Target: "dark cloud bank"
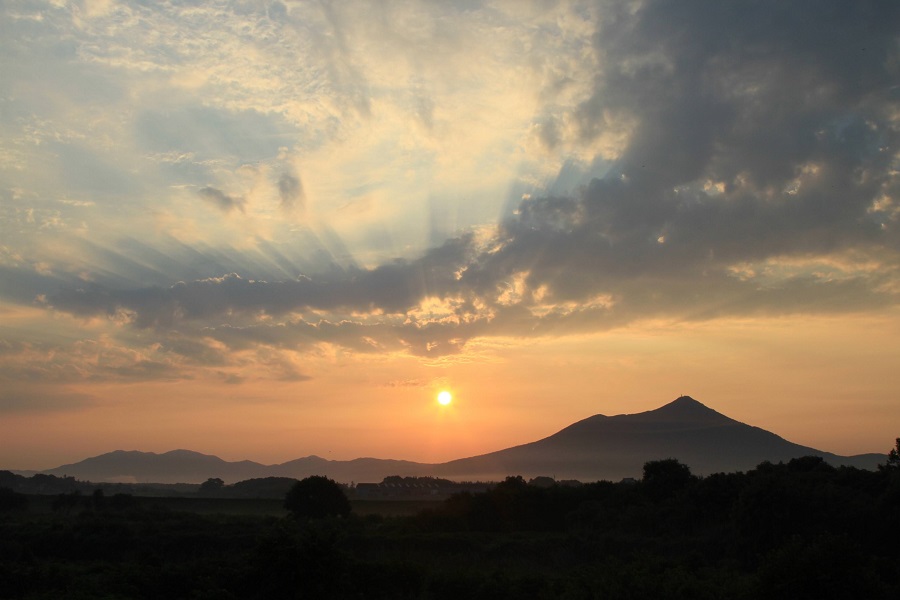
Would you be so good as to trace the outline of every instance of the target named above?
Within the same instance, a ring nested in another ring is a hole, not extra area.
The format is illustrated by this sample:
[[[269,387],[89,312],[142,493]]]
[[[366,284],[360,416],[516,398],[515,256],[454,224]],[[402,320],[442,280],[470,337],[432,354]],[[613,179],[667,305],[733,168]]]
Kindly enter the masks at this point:
[[[412,261],[400,261],[370,269],[351,268],[289,281],[258,281],[233,275],[179,283],[170,287],[120,290],[97,287],[65,290],[48,299],[53,308],[78,315],[123,314],[138,328],[197,328],[234,346],[256,343],[293,346],[325,340],[364,350],[403,348],[422,354],[454,353],[475,335],[535,335],[612,327],[643,318],[708,319],[721,316],[869,310],[897,302],[900,195],[897,173],[900,118],[900,2],[647,2],[634,15],[624,8],[605,10],[593,45],[602,66],[593,82],[593,95],[568,117],[576,126],[572,143],[591,143],[613,119],[633,123],[630,138],[609,174],[566,196],[527,198],[488,241],[464,234]],[[284,205],[302,204],[302,186],[292,175],[278,182]],[[223,210],[241,209],[241,201],[208,187],[200,195]],[[440,315],[415,310],[426,297],[447,301]],[[253,319],[260,314],[292,317],[277,324]]]

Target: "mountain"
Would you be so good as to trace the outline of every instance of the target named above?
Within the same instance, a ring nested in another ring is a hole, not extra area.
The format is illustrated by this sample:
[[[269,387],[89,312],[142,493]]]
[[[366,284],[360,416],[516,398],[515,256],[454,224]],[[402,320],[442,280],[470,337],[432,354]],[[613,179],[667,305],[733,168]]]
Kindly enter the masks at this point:
[[[777,462],[807,455],[821,456],[834,466],[843,464],[873,469],[886,457],[876,454],[844,457],[792,443],[768,431],[739,422],[717,412],[688,396],[683,396],[660,408],[647,412],[614,416],[595,415],[571,425],[551,436],[535,442],[479,456],[456,460],[436,466],[436,474],[443,477],[470,478],[488,473],[497,476],[520,474],[527,477],[550,475],[560,479],[578,479],[586,481],[601,479],[615,480],[626,477],[640,477],[644,462],[666,458],[675,458],[691,467],[694,474],[750,470],[763,461]]]
[[[118,450],[71,464],[67,464],[42,473],[60,476],[69,475],[81,480],[132,483],[180,483],[201,482],[211,477],[219,477],[227,481],[235,481],[268,476],[268,466],[250,461],[229,462],[217,457],[187,450],[175,450],[161,454],[147,452]]]
[[[390,475],[414,476],[424,474],[431,466],[407,461],[361,458],[348,461],[332,461],[316,456],[310,456],[275,465],[265,465],[250,461],[229,462],[217,457],[187,450],[176,450],[160,454],[148,452],[118,450],[70,464],[41,472],[59,476],[68,475],[80,480],[131,483],[199,483],[211,478],[219,478],[228,483],[263,477],[291,477],[299,479],[313,475],[326,475],[340,482],[381,480]]]
[[[831,464],[873,469],[885,460],[885,455],[873,454],[845,457],[792,443],[768,431],[739,422],[717,412],[688,396],[683,396],[653,411],[613,416],[596,415],[577,422],[542,440],[478,456],[437,464],[426,464],[407,461],[366,458],[335,462],[314,455],[275,465],[265,465],[251,461],[229,462],[216,457],[186,450],[177,450],[161,454],[132,451],[115,451],[43,472],[48,474],[73,476],[80,480],[167,483],[201,482],[212,477],[221,478],[227,483],[262,477],[291,477],[300,479],[312,475],[325,475],[341,482],[381,481],[385,476],[435,476],[463,480],[499,480],[509,475],[522,475],[528,478],[544,475],[585,481],[610,480],[641,476],[643,464],[651,460],[674,458],[689,466],[694,474],[750,470],[763,461],[779,462],[806,455],[821,456]]]

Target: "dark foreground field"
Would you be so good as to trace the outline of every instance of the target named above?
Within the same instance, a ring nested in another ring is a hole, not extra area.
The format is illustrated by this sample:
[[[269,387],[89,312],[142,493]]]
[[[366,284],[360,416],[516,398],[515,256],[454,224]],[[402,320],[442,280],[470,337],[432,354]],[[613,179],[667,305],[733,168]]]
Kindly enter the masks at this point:
[[[643,480],[634,484],[601,482],[580,487],[538,487],[512,477],[484,494],[461,494],[441,503],[389,502],[354,504],[351,517],[304,520],[286,515],[279,501],[189,498],[83,498],[69,505],[44,497],[11,498],[0,516],[0,598],[413,598],[417,599],[508,598],[900,598],[900,467],[873,472],[831,466],[809,457],[780,465],[763,464],[751,472],[695,478],[677,461],[649,462]]]
[[[197,515],[237,515],[251,517],[285,517],[290,513],[283,507],[284,499],[262,498],[217,498],[195,497],[131,497],[127,509],[156,512],[184,512]],[[363,500],[355,499],[350,501],[353,514],[361,517],[375,515],[382,517],[402,517],[415,515],[425,510],[436,507],[437,502],[429,500]],[[19,520],[31,517],[45,517],[61,512],[54,504],[58,504],[58,497],[49,495],[27,495],[27,502],[15,515]],[[83,497],[80,506],[76,506],[68,512],[80,514],[89,506],[93,510],[91,498]],[[112,499],[108,499],[102,513],[117,512]]]

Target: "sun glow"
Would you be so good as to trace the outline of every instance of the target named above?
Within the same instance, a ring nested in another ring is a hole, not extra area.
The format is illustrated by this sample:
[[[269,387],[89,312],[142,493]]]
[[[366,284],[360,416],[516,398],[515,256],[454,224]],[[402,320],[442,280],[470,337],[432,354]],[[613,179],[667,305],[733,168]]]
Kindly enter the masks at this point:
[[[449,405],[452,401],[452,396],[450,392],[444,390],[439,393],[437,397],[438,403],[444,406]]]

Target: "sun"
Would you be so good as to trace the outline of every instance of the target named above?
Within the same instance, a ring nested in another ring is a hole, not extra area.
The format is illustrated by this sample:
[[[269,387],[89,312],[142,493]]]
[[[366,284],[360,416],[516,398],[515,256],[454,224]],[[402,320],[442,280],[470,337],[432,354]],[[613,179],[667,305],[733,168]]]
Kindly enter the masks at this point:
[[[444,390],[439,393],[437,397],[438,403],[445,406],[449,405],[452,401],[452,396],[450,392]]]

